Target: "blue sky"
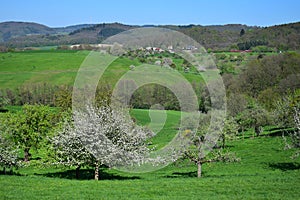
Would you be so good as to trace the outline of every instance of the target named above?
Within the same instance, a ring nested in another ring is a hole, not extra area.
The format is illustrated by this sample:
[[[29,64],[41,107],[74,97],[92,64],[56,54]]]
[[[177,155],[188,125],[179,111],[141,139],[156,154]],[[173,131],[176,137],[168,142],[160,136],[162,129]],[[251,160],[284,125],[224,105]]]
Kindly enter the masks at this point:
[[[190,24],[199,24],[204,25],[237,23],[250,25],[267,26],[300,21],[300,0],[232,0],[208,0],[204,1],[200,0],[184,0],[180,1],[172,0],[127,0],[123,1],[119,0],[80,0],[25,0],[21,1],[13,0],[5,0],[0,3],[0,22],[7,21],[27,21],[40,23],[52,27],[57,27],[85,23],[117,22],[134,25],[155,24],[179,24],[183,25]]]

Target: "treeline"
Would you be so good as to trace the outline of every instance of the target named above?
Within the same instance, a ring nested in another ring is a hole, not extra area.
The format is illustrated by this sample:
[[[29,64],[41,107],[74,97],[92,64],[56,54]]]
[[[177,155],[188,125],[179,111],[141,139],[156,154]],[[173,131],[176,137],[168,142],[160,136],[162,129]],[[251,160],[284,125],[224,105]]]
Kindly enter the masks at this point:
[[[0,92],[0,98],[5,99],[6,99],[8,105],[15,105],[34,104],[40,104],[52,106],[55,106],[56,104],[57,95],[68,86],[58,86],[52,85],[45,83],[39,83],[41,84],[36,84],[24,85],[19,87],[15,89],[2,89]],[[70,89],[70,87],[68,87],[68,92]]]
[[[72,97],[73,87],[65,85],[58,86],[45,83],[38,84],[25,85],[14,89],[4,89],[0,90],[0,99],[4,99],[7,105],[14,105],[21,106],[27,104],[39,104],[58,107],[65,109],[71,108],[72,104]],[[116,100],[127,104],[130,108],[149,109],[152,105],[159,104],[168,110],[181,110],[180,105],[177,98],[171,90],[163,86],[155,84],[148,84],[139,88],[129,97],[125,87],[121,95],[121,99],[116,99]],[[99,83],[96,92],[95,98],[96,104],[104,100],[108,101],[112,98],[113,86],[107,83]],[[198,96],[200,109],[204,110],[204,96],[202,96],[207,94],[204,92],[205,86],[194,82],[192,84],[195,91]],[[128,80],[123,82],[123,86],[126,87],[135,82]]]

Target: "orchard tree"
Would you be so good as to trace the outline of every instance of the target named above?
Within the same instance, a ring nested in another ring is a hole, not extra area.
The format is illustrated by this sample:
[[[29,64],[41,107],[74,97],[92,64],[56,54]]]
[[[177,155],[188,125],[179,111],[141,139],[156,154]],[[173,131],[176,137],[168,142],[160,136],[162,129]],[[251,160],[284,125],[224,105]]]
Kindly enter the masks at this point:
[[[275,111],[274,110],[275,120],[276,124],[282,128],[289,128],[296,127],[295,120],[294,121],[295,114],[295,110],[298,110],[300,106],[300,89],[299,89],[293,92],[291,92],[284,96],[279,100],[277,101]]]
[[[5,97],[1,91],[0,92],[0,113],[1,111],[5,112],[7,110],[3,109],[5,105],[6,106],[8,104],[9,100]]]
[[[135,125],[130,118],[125,115],[122,110],[114,109],[110,106],[103,103],[101,107],[97,108],[93,106],[87,106],[86,109],[79,111],[75,111],[73,117],[73,122],[69,122],[64,128],[57,138],[54,138],[54,145],[59,149],[58,153],[66,160],[72,165],[80,166],[83,165],[95,165],[95,180],[99,180],[99,165],[105,165],[110,167],[117,166],[122,166],[140,164],[144,163],[149,151],[147,147],[146,140],[153,136],[153,133],[149,130]]]
[[[30,157],[30,152],[31,148],[39,149],[42,141],[46,135],[53,126],[52,116],[52,112],[48,106],[38,105],[23,105],[22,110],[15,113],[7,113],[4,120],[6,134],[8,134],[10,139],[18,146],[24,150],[24,161],[29,161]]]
[[[61,86],[55,93],[55,106],[57,107],[59,107],[63,110],[67,110],[71,108],[72,106],[72,88],[68,86]]]
[[[13,167],[17,167],[20,166],[20,161],[19,163],[18,156],[19,150],[14,144],[11,140],[7,139],[6,137],[0,129],[0,165],[1,167],[2,165],[4,174],[6,173],[6,168],[10,168],[12,170]]]
[[[300,107],[295,107],[294,110],[294,131],[288,133],[288,138],[284,137],[283,137],[285,141],[285,147],[286,149],[290,149],[294,148],[297,149],[295,153],[292,157],[293,158],[295,158],[299,156],[300,154],[300,119]]]
[[[55,161],[51,160],[53,164],[58,165],[62,165],[70,167],[75,167],[76,169],[76,178],[79,179],[79,174],[80,168],[84,166],[88,166],[93,163],[94,158],[90,152],[86,149],[78,135],[74,132],[71,130],[73,129],[72,125],[69,120],[69,122],[65,122],[62,126],[57,135],[52,138],[50,138],[50,140],[52,144],[50,150],[50,158],[53,158],[54,160]]]
[[[242,129],[249,128],[253,128],[256,134],[256,136],[259,136],[262,131],[263,126],[270,125],[273,123],[272,116],[270,113],[258,105],[254,104],[255,105],[250,106],[245,110],[237,117],[237,121],[238,121]]]
[[[226,146],[226,140],[235,138],[238,134],[239,125],[238,124],[233,117],[227,117],[229,118],[225,119],[223,130],[222,129],[220,138],[222,142],[222,148],[224,149]]]
[[[185,153],[184,151],[184,156],[188,158],[191,162],[194,162],[197,166],[197,176],[199,179],[202,175],[202,165],[205,163],[216,162],[220,161],[225,162],[232,162],[240,160],[234,156],[234,154],[229,152],[225,149],[216,148],[216,143],[213,147],[213,148],[209,150],[211,152],[206,152],[208,151],[207,147],[206,143],[210,142],[209,135],[213,132],[217,131],[219,135],[221,134],[219,130],[213,130],[216,128],[214,127],[209,126],[209,121],[210,117],[207,115],[199,122],[201,122],[199,126],[198,130],[195,134],[190,132],[190,130],[185,130],[185,135],[194,135],[192,142],[188,148],[187,147]]]

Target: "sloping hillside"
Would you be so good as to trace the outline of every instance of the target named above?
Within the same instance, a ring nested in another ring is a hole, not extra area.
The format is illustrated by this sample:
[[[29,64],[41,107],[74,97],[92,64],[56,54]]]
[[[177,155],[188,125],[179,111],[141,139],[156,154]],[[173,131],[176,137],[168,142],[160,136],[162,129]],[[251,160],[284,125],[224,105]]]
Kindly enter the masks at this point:
[[[295,50],[300,49],[300,22],[296,22],[298,23],[294,23],[279,25],[258,29],[254,31],[245,31],[245,34],[241,37],[239,38],[237,42],[261,41],[261,42],[265,43],[265,45],[278,48],[279,49],[286,50],[290,49]]]
[[[0,42],[6,42],[11,41],[19,37],[24,37],[32,38],[32,36],[34,36],[38,38],[38,36],[42,35],[46,35],[46,36],[50,35],[61,34],[68,34],[79,29],[90,27],[95,25],[93,24],[82,24],[64,27],[55,28],[51,28],[47,26],[41,24],[29,22],[15,22],[11,21],[13,22],[6,22],[0,23]]]
[[[9,41],[10,39],[15,38],[21,36],[31,35],[36,34],[54,34],[55,32],[54,30],[44,25],[39,24],[35,23],[25,22],[2,22],[4,23],[0,23],[0,41],[3,42]]]
[[[150,25],[146,26],[167,28],[179,31],[191,37],[207,48],[210,48],[214,50],[223,50],[238,49],[243,50],[250,49],[257,46],[264,46],[278,50],[295,50],[300,49],[300,22],[293,23],[268,27],[260,27],[237,24],[217,25],[208,26],[194,25],[181,26],[173,25],[158,26]],[[61,28],[49,28],[49,27],[33,23],[11,22],[4,23],[0,23],[0,45],[15,47],[37,46],[54,45],[62,45],[84,43],[99,43],[108,37],[133,28],[143,27],[145,26],[134,26],[117,23],[103,23],[94,25],[90,24],[78,25]]]

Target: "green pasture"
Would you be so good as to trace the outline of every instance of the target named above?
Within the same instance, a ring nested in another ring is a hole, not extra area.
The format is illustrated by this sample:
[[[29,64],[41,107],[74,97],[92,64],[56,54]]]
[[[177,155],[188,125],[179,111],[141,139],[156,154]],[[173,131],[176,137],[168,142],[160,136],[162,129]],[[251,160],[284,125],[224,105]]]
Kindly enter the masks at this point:
[[[89,51],[78,51],[70,50],[66,51],[62,50],[35,50],[33,51],[12,52],[4,53],[0,53],[0,89],[4,89],[8,88],[13,89],[23,85],[28,85],[42,83],[48,83],[52,85],[73,85],[79,68],[89,53]],[[136,60],[132,60],[123,57],[115,60],[104,73],[101,81],[110,83],[114,83],[125,73],[129,70],[129,66],[132,65],[138,66],[142,64]],[[196,73],[185,73],[181,71],[179,72],[190,82],[198,82],[203,79]],[[181,61],[177,59],[175,63],[176,63],[180,69]]]
[[[203,164],[203,178],[196,178],[196,166],[186,160],[179,160],[158,171],[146,173],[129,173],[118,171],[114,169],[101,168],[100,181],[93,181],[93,168],[85,168],[80,171],[80,180],[75,180],[75,170],[71,168],[45,166],[41,165],[45,150],[38,152],[32,151],[33,159],[28,166],[15,170],[13,175],[0,175],[0,199],[298,199],[300,195],[300,158],[293,160],[289,157],[295,152],[291,150],[284,150],[284,144],[280,133],[276,132],[269,127],[260,137],[253,137],[252,129],[245,133],[245,136],[228,142],[227,146],[230,151],[234,152],[242,161],[231,163],[215,163]],[[168,118],[164,127],[153,140],[153,144],[160,147],[165,145],[175,132],[179,121],[180,113],[175,111],[167,111]],[[130,112],[139,124],[147,126],[150,122],[148,110],[134,110]]]
[[[280,131],[273,127],[266,127],[260,137],[254,137],[253,130],[248,130],[236,139],[227,142],[227,151],[234,152],[241,162],[225,163],[207,163],[203,165],[203,177],[198,180],[196,166],[185,159],[180,159],[159,170],[146,173],[130,173],[102,167],[100,171],[100,181],[93,181],[93,168],[81,168],[79,180],[75,179],[75,169],[60,166],[46,165],[44,162],[47,156],[47,148],[43,147],[38,151],[32,149],[32,160],[24,166],[6,175],[0,172],[0,199],[143,199],[266,199],[299,199],[300,193],[300,156],[296,159],[290,159],[295,150],[284,150],[285,145]],[[17,88],[22,85],[27,85],[39,83],[47,83],[55,85],[72,85],[81,64],[89,53],[88,51],[37,50],[32,51],[0,53],[0,89],[11,88]],[[177,111],[166,111],[166,120],[164,124],[161,120],[152,121],[148,110],[133,109],[129,112],[139,125],[160,129],[150,141],[150,146],[157,150],[161,149],[169,143],[176,134],[179,126],[181,113]],[[119,58],[113,62],[103,75],[103,81],[113,84],[128,71],[130,65],[135,65],[137,69],[142,64],[138,61],[125,58]],[[188,73],[180,72],[189,82],[199,82],[204,80],[210,80],[219,77],[217,71],[207,71],[199,74],[192,71]],[[151,111],[153,116],[163,116],[164,111]],[[183,60],[175,59],[174,61],[179,71]],[[21,109],[21,107],[7,106],[10,111],[15,112]],[[166,70],[156,65],[155,72]]]

